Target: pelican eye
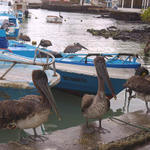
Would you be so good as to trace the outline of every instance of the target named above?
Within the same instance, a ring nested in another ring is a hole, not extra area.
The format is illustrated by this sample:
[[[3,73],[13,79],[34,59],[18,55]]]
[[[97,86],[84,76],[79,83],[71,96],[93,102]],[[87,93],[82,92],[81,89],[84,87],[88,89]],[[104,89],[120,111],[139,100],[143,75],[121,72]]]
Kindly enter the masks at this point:
[[[143,72],[141,76],[143,77],[147,75],[146,72]]]

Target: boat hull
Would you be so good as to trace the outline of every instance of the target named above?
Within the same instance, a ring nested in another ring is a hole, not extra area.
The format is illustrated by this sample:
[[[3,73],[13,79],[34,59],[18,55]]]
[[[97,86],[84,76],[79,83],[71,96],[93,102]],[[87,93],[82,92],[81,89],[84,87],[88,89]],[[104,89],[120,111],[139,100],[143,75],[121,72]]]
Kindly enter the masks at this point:
[[[12,99],[10,100],[15,100],[16,98],[16,100],[26,95],[38,95],[39,94],[35,88],[31,89],[25,89],[19,88],[5,87],[0,87],[0,101],[3,100]]]
[[[7,34],[6,33],[7,39],[14,39],[14,40],[18,37],[19,33],[19,28],[15,28],[13,32],[11,34],[11,32]]]
[[[1,58],[0,65],[0,100],[9,99],[18,99],[26,95],[33,95],[38,94],[37,90],[34,85],[32,79],[32,71],[35,70],[43,70],[43,67],[39,65],[19,64],[20,63],[16,64],[12,63],[14,61],[15,62],[20,61],[29,63],[31,60],[18,55],[13,55],[15,54],[4,52],[6,51],[1,51],[0,54],[0,60]],[[54,74],[54,71],[49,69],[47,70],[45,70],[46,75],[47,75],[49,86],[52,87],[59,83],[60,81],[60,75],[57,73]],[[12,62],[8,62],[10,59]],[[8,61],[3,61],[6,59]]]
[[[61,71],[62,70],[57,70],[61,77],[61,79],[60,83],[55,86],[55,87],[68,91],[78,94],[85,94],[83,93],[95,94],[97,92],[98,84],[97,78],[98,77],[89,75],[73,73]],[[126,81],[126,79],[110,78],[113,86],[114,88],[115,93],[117,94],[123,90],[124,88],[123,86]],[[111,94],[108,88],[105,85],[105,92],[107,96],[111,96]]]

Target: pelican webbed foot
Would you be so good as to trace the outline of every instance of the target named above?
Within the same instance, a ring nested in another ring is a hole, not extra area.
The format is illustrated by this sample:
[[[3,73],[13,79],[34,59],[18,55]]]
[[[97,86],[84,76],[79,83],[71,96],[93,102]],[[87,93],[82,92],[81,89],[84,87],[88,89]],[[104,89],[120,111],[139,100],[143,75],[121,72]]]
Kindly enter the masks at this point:
[[[29,145],[31,143],[40,142],[44,142],[49,139],[45,136],[43,135],[35,135],[37,136],[33,135],[32,135],[25,137],[21,137],[19,141],[19,143],[25,145]]]
[[[47,139],[49,138],[44,135],[38,135],[35,128],[33,128],[34,134],[35,135],[27,135],[25,136],[21,135],[22,130],[20,130],[19,137],[19,143],[23,145],[29,145],[31,143],[39,142],[43,142],[47,140],[49,140]]]
[[[43,135],[35,135],[37,136],[33,135],[30,135],[29,138],[32,142],[45,142],[45,141],[49,139],[45,136]]]
[[[35,141],[39,141],[43,142],[49,139],[45,136],[43,135],[38,135],[35,128],[33,128],[34,134],[35,135],[31,135],[29,136],[33,141],[37,142]]]
[[[102,128],[98,127],[95,127],[95,132],[100,132],[98,133],[103,134],[109,133],[111,132],[107,129],[100,127]]]

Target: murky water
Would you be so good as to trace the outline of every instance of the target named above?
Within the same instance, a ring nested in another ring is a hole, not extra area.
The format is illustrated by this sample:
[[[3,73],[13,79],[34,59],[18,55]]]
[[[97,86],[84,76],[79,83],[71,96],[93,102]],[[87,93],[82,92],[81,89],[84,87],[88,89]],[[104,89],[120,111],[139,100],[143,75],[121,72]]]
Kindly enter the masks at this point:
[[[112,52],[138,52],[142,49],[142,45],[139,43],[118,41],[110,39],[106,39],[102,37],[96,36],[92,36],[90,33],[86,32],[87,29],[92,28],[97,29],[101,29],[106,28],[110,26],[115,26],[129,29],[138,26],[144,26],[142,25],[136,25],[132,23],[126,23],[122,21],[117,21],[113,19],[95,18],[99,15],[89,14],[73,13],[61,12],[61,16],[62,15],[64,20],[62,24],[58,24],[48,23],[46,21],[46,16],[49,15],[57,15],[57,17],[59,13],[54,11],[43,10],[39,9],[33,9],[29,11],[32,13],[32,18],[27,20],[22,26],[22,32],[23,32],[30,36],[32,40],[35,40],[39,42],[42,38],[46,39],[51,40],[53,46],[50,48],[57,51],[63,51],[66,46],[75,42],[78,42],[82,44],[87,47],[89,51]]]
[[[144,26],[140,24],[126,23],[122,21],[118,21],[111,19],[95,18],[99,15],[89,14],[71,13],[61,12],[62,17],[63,15],[64,20],[62,24],[54,24],[46,22],[46,15],[58,15],[58,12],[44,10],[38,9],[33,9],[29,11],[32,13],[32,18],[25,21],[25,22],[22,26],[21,32],[22,32],[30,36],[32,40],[34,40],[38,42],[42,39],[46,39],[51,40],[53,45],[50,49],[57,51],[63,51],[66,46],[75,42],[79,42],[90,50],[86,52],[129,52],[138,53],[143,50],[144,44],[133,42],[126,41],[126,42],[120,40],[116,41],[111,39],[105,39],[101,37],[97,36],[93,36],[89,33],[85,31],[90,28],[99,29],[105,28],[111,26],[116,26],[120,28],[131,28],[139,26]],[[63,119],[58,122],[55,115],[50,116],[48,122],[44,124],[45,132],[48,133],[59,129],[63,129],[85,123],[81,113],[80,108],[81,97],[73,95],[54,89],[53,90],[54,96]],[[118,100],[111,100],[111,108],[113,112],[117,115],[122,114],[122,110],[124,103],[124,90],[118,96]],[[10,130],[2,130],[0,133],[0,143],[8,142],[10,140],[16,140],[18,136],[19,130],[8,131]],[[140,100],[135,99],[131,103],[130,107],[130,111],[134,111],[140,109],[145,109],[145,104]]]

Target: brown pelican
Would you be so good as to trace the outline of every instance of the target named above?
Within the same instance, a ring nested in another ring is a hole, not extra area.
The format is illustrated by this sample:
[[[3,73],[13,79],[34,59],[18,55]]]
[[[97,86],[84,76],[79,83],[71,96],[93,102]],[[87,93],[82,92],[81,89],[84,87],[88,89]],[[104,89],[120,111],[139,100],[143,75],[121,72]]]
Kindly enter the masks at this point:
[[[25,35],[22,33],[20,33],[19,38],[19,40],[26,42],[24,41],[29,42],[31,41],[31,40],[29,36]]]
[[[52,46],[52,45],[51,41],[42,39],[40,42],[40,45],[44,47]]]
[[[0,101],[0,129],[12,129],[16,128],[23,129],[33,128],[34,130],[34,138],[38,137],[35,128],[39,126],[47,120],[51,110],[53,109],[59,117],[58,111],[57,110],[56,105],[51,92],[49,88],[48,81],[47,77],[44,71],[40,70],[34,70],[32,74],[32,79],[35,86],[38,90],[40,94],[40,96],[36,95],[28,95],[18,100],[6,100]]]
[[[132,98],[136,98],[136,97],[144,101],[145,101],[146,106],[147,110],[147,113],[150,112],[150,110],[148,106],[148,102],[150,101],[150,77],[149,72],[146,68],[142,67],[139,67],[136,71],[135,75],[128,79],[124,86],[129,89],[128,105],[127,109],[129,110],[129,107],[130,101]],[[136,92],[135,93],[135,95],[132,95],[132,91]]]
[[[94,62],[97,74],[98,82],[98,87],[97,94],[95,95],[91,95],[85,94],[82,99],[81,108],[81,112],[82,110],[83,115],[86,119],[86,124],[88,128],[88,119],[91,118],[99,119],[99,129],[102,129],[101,122],[102,116],[108,112],[110,108],[110,102],[108,98],[105,94],[104,87],[104,83],[105,81],[109,88],[112,93],[112,97],[113,95],[115,99],[116,97],[116,96],[112,87],[106,67],[105,61],[103,57],[101,56],[97,56],[94,60]]]
[[[87,48],[83,46],[79,43],[74,43],[73,45],[69,45],[64,49],[64,53],[74,53],[81,50],[83,47],[83,49],[87,49],[88,50]]]
[[[150,50],[150,39],[146,44],[145,48],[144,49],[144,54],[147,55],[148,55],[148,54]]]
[[[50,40],[46,40],[42,39],[39,44],[38,47],[41,46],[47,48],[48,46],[52,46],[52,44]],[[39,58],[43,58],[41,57],[45,58],[48,57],[46,56],[48,55],[42,52],[38,53],[37,56]],[[59,53],[52,51],[51,52],[52,54],[57,57],[62,57]]]

